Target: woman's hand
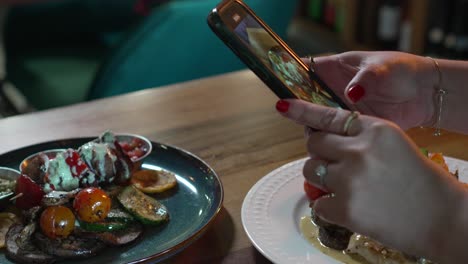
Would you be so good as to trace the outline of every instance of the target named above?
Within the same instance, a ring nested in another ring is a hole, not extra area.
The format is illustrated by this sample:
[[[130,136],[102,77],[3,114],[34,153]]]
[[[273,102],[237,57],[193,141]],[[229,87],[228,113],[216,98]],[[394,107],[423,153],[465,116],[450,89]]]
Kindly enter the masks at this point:
[[[354,108],[365,114],[377,116],[392,121],[404,129],[418,126],[431,124],[434,112],[434,87],[438,82],[438,74],[432,59],[400,52],[348,52],[336,55],[315,58],[315,71],[334,92]]]
[[[333,197],[319,198],[313,206],[318,215],[328,221],[345,227],[353,231],[373,238],[386,245],[416,256],[433,258],[445,253],[443,246],[445,239],[452,239],[450,227],[455,226],[454,219],[465,194],[461,186],[455,178],[435,163],[426,158],[398,126],[382,119],[362,115],[351,121],[345,132],[345,125],[351,113],[345,110],[324,107],[299,100],[280,100],[276,107],[284,116],[308,127],[316,129],[322,132],[309,132],[307,147],[308,151],[313,158],[307,161],[303,170],[304,176],[309,183],[326,189],[335,195]],[[315,170],[322,164],[326,164],[326,174],[321,180]]]

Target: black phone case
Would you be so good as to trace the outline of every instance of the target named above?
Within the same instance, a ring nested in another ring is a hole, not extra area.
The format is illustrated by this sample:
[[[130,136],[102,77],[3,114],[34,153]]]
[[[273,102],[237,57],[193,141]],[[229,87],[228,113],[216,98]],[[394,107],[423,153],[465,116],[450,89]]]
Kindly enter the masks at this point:
[[[255,54],[247,47],[243,45],[243,44],[225,24],[215,8],[209,15],[207,19],[208,24],[212,30],[254,73],[281,99],[297,98],[283,83],[283,82],[276,77],[275,73],[261,63]],[[344,109],[349,109],[347,105],[312,71],[308,69],[309,74],[309,78],[317,83],[332,96],[333,100]],[[247,12],[260,20],[251,9],[246,6],[245,4],[241,3]],[[280,37],[275,36],[275,40]]]

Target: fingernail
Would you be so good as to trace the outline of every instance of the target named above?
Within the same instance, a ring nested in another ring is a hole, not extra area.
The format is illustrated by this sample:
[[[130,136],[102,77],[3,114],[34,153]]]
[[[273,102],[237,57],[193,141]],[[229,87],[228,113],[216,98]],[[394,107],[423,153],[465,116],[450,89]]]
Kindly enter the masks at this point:
[[[358,102],[365,94],[365,91],[363,87],[359,85],[355,85],[348,90],[347,94],[349,99],[354,103]]]
[[[289,106],[290,105],[289,102],[283,100],[279,100],[276,105],[276,108],[279,112],[284,113],[288,112]]]

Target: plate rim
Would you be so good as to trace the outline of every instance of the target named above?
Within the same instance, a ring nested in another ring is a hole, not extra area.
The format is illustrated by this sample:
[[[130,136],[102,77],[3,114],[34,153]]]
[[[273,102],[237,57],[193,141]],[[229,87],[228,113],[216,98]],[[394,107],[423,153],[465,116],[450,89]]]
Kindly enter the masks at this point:
[[[286,163],[267,173],[254,184],[248,192],[243,201],[241,211],[241,219],[243,228],[253,246],[266,258],[274,263],[281,263],[286,261],[276,254],[273,254],[265,248],[265,243],[261,241],[261,236],[259,239],[259,235],[255,235],[254,232],[257,231],[254,226],[250,227],[251,223],[247,219],[247,209],[251,209],[252,205],[247,204],[251,200],[258,190],[275,178],[280,172],[286,171],[291,167],[305,162],[310,157],[303,157]],[[462,182],[468,183],[468,160],[465,160],[443,155],[451,172],[457,170],[460,172],[465,172],[459,174],[459,181]],[[341,263],[341,262],[331,257],[330,262],[326,262],[323,264],[336,263]],[[298,179],[298,174],[302,175],[302,170],[294,174],[294,176],[290,179]],[[309,246],[322,255],[327,256],[326,254],[322,253],[312,245]],[[293,211],[284,210],[286,211],[284,212],[293,214]],[[288,184],[283,184],[278,190],[282,188]],[[318,263],[314,262],[306,261],[305,263]],[[265,199],[268,203],[272,200]],[[303,243],[308,243],[305,239]],[[282,177],[285,177],[284,173]]]
[[[223,207],[224,201],[224,187],[220,178],[216,171],[205,161],[193,153],[180,147],[156,141],[150,140],[151,145],[164,146],[185,154],[196,160],[208,168],[215,178],[219,186],[219,200],[215,205],[216,207],[213,213],[201,227],[182,241],[173,246],[155,254],[125,263],[132,264],[141,263],[151,261],[155,261],[159,262],[174,256],[196,241],[210,228]],[[41,142],[31,144],[8,151],[0,154],[0,158],[10,155],[15,152],[43,145],[54,144],[58,143],[61,141],[83,141],[92,140],[98,137],[86,136],[81,137],[63,138]]]
[[[248,231],[248,228],[246,227],[247,219],[246,221],[247,213],[246,214],[248,200],[252,199],[256,191],[260,188],[274,176],[278,174],[278,172],[282,171],[290,167],[295,166],[304,162],[308,158],[304,157],[299,159],[291,161],[282,165],[271,171],[264,176],[254,184],[248,192],[243,201],[241,209],[241,218],[242,226],[250,241],[257,250],[265,257],[269,260],[274,263],[278,263],[282,259],[278,259],[271,255],[266,252],[258,243],[253,236],[253,233]],[[295,177],[291,178],[294,179]]]

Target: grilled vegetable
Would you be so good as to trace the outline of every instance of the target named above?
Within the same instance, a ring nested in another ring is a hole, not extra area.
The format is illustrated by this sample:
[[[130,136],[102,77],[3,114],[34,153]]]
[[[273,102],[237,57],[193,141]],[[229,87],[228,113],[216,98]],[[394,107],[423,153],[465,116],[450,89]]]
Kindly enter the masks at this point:
[[[90,222],[79,221],[79,224],[82,229],[89,232],[104,232],[116,230],[122,230],[127,228],[130,224],[130,222],[122,222],[114,220],[106,219],[103,221],[90,223]]]
[[[87,238],[71,235],[66,238],[62,239],[51,239],[45,236],[40,232],[35,232],[34,237],[37,245],[44,253],[55,256],[63,258],[85,258],[89,257],[94,256],[105,248],[105,244],[102,242],[93,238]]]
[[[0,248],[1,248],[5,247],[5,242],[6,234],[11,226],[19,221],[18,217],[12,213],[4,212],[5,213],[0,213]]]
[[[174,174],[170,172],[162,170],[139,170],[133,174],[131,179],[131,183],[140,190],[145,193],[158,193],[163,192],[172,188],[176,186],[177,182],[176,178]]]
[[[15,200],[16,207],[23,209],[28,209],[41,204],[42,198],[45,194],[41,186],[35,183],[32,179],[27,176],[23,174],[17,180],[15,194],[19,196]]]
[[[20,238],[22,231],[25,227],[24,225],[20,224],[14,224],[9,230],[6,236],[6,250],[5,254],[7,258],[13,261],[20,263],[48,264],[55,262],[56,258],[53,256],[42,251],[35,246],[32,242],[30,238],[27,239],[27,245],[20,246],[17,242]]]
[[[87,222],[98,222],[104,220],[109,212],[111,207],[111,200],[103,190],[96,188],[91,187],[82,190],[77,194],[73,203],[73,207],[78,216],[80,220]]]
[[[157,200],[145,194],[133,186],[128,186],[116,197],[123,206],[128,211],[144,224],[151,225],[158,225],[167,222],[169,219],[169,214],[167,208]]]
[[[106,232],[120,230],[125,230],[135,223],[135,219],[133,216],[126,212],[122,209],[116,207],[111,209],[107,216],[104,220],[92,223],[83,221],[79,221],[79,225],[82,230],[86,232]]]
[[[64,206],[52,206],[46,208],[42,213],[40,219],[40,226],[43,233],[48,237],[53,239],[58,238],[65,238],[69,236],[73,232],[75,224],[75,217],[71,210]]]

